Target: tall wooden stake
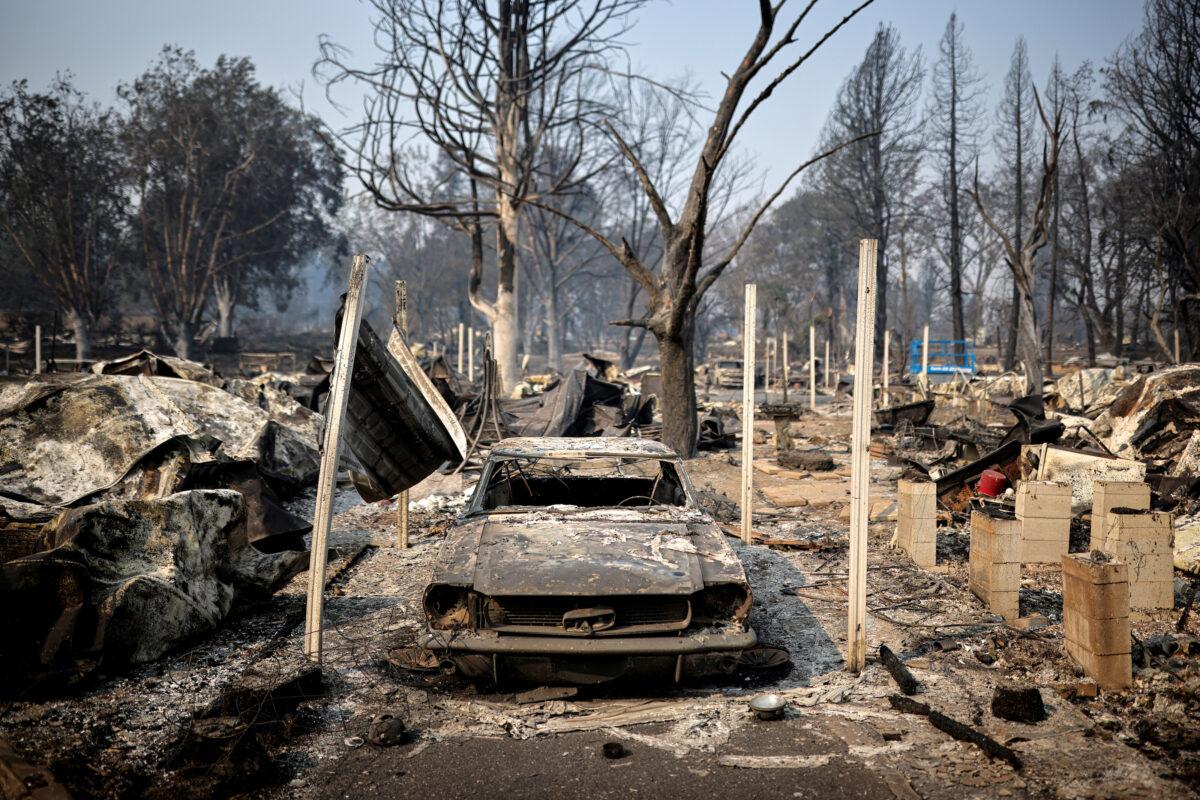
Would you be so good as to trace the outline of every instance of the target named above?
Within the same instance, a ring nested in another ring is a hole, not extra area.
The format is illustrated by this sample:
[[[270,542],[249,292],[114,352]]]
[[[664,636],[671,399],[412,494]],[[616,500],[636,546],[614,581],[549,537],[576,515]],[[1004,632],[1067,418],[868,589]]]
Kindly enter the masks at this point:
[[[810,323],[810,348],[809,371],[809,381],[810,409],[815,412],[816,410],[816,374],[815,359],[816,355],[815,338],[815,326]]]
[[[458,373],[463,374],[464,368],[464,352],[465,327],[464,323],[460,322],[457,329],[457,369]]]
[[[923,332],[922,361],[922,365],[921,384],[923,393],[927,398],[929,390],[928,368],[929,354],[929,327],[926,323]]]
[[[474,378],[474,342],[475,332],[473,326],[468,329],[467,359],[468,365],[467,377],[469,382],[473,382]]]
[[[333,516],[333,503],[341,442],[341,430],[344,424],[356,346],[362,314],[362,302],[368,263],[366,255],[360,254],[353,258],[346,299],[330,383],[330,395],[326,412],[311,543],[304,645],[304,652],[311,660],[320,662],[322,651],[323,594],[327,551],[327,539]]]
[[[787,405],[788,399],[787,395],[789,379],[789,350],[788,333],[786,329],[782,332],[782,403]]]
[[[41,325],[35,325],[34,344],[34,361],[33,370],[34,374],[40,374],[42,370],[42,340]]]
[[[890,404],[889,382],[890,374],[890,329],[885,329],[884,334],[883,348],[882,383],[882,406],[887,408]]]
[[[825,346],[824,369],[824,383],[827,390],[831,389],[830,378],[830,350],[831,352],[830,342],[826,339]]]
[[[865,626],[866,608],[866,566],[870,475],[870,425],[876,303],[876,279],[877,239],[860,240],[860,254],[856,327],[852,441],[851,446],[851,503],[849,569],[848,654],[848,668],[858,674],[865,666],[866,644]]]
[[[398,279],[395,284],[395,309],[394,324],[396,328],[402,335],[407,347],[409,330],[408,323],[406,282]],[[409,547],[409,492],[406,488],[399,495],[397,499],[398,521],[398,547],[405,549]]]
[[[1174,331],[1174,355],[1176,364],[1182,364],[1181,355],[1181,342],[1180,331],[1177,327]]]
[[[745,544],[752,544],[753,476],[754,402],[755,389],[756,285],[748,282],[745,286],[743,333],[742,459],[741,502],[741,534]]]

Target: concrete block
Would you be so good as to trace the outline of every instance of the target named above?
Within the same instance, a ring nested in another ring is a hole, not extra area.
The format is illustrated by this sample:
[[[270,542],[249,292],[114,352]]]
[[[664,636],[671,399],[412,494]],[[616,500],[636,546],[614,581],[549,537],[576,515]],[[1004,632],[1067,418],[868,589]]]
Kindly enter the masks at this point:
[[[1068,553],[1069,545],[1068,539],[1053,541],[1024,540],[1021,545],[1021,564],[1052,564],[1059,565],[1063,556]]]
[[[1128,566],[1119,560],[1099,561],[1094,561],[1086,554],[1076,554],[1063,557],[1062,564],[1064,575],[1069,574],[1092,584],[1128,583]]]
[[[1094,484],[1091,523],[1091,540],[1090,549],[1103,549],[1103,541],[1105,533],[1105,517],[1112,508],[1150,509],[1150,487],[1145,482],[1096,480]]]
[[[1063,577],[1063,597],[1064,617],[1068,612],[1078,613],[1093,619],[1106,619],[1128,617],[1130,608],[1130,583],[1118,583],[1093,584],[1080,577],[1064,572]]]
[[[1131,655],[1127,653],[1104,655],[1098,655],[1090,652],[1076,643],[1066,640],[1066,651],[1083,668],[1084,672],[1105,690],[1119,690],[1132,686],[1132,666]]]
[[[1174,588],[1173,579],[1163,581],[1143,581],[1129,584],[1129,605],[1131,609],[1142,611],[1169,609],[1174,608]]]
[[[971,517],[971,551],[973,555],[977,551],[989,561],[1003,563],[1020,561],[1020,524],[1019,520],[995,516],[975,510]]]
[[[1018,518],[1035,517],[1050,519],[1068,519],[1072,518],[1071,503],[1072,494],[1069,486],[1051,481],[1023,481],[1016,486],[1016,513]]]
[[[1131,652],[1130,617],[1097,620],[1078,613],[1064,615],[1064,637],[1095,655],[1127,654]]]

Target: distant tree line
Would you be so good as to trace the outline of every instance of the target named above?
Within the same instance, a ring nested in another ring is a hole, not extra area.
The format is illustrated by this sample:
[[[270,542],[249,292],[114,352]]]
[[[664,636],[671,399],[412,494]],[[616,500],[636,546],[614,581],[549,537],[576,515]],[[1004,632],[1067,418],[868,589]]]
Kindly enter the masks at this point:
[[[261,86],[248,59],[221,56],[211,68],[200,65],[192,53],[168,46],[146,73],[116,89],[122,106],[109,110],[89,101],[63,76],[41,93],[18,80],[0,98],[0,267],[7,276],[24,279],[47,293],[74,333],[77,359],[89,359],[95,329],[102,317],[118,315],[121,297],[136,297],[153,305],[162,339],[180,356],[189,356],[202,321],[215,317],[217,335],[232,336],[235,308],[256,308],[265,297],[286,300],[302,257],[333,242],[336,217],[342,202],[342,167],[311,117],[286,102],[279,90]]]

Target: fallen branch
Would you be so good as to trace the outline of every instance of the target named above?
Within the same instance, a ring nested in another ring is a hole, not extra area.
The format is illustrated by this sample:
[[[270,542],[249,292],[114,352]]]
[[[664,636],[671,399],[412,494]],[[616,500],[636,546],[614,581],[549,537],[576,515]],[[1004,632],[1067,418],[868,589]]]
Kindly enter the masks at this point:
[[[879,648],[879,658],[905,695],[911,695],[919,692],[919,683],[904,664],[887,645],[881,644]]]
[[[1023,769],[1023,762],[1016,752],[988,736],[963,723],[957,721],[933,709],[929,706],[902,695],[891,695],[888,700],[894,708],[902,712],[916,714],[928,717],[931,724],[957,740],[971,743],[979,747],[991,758],[998,758],[1007,761],[1015,770]]]

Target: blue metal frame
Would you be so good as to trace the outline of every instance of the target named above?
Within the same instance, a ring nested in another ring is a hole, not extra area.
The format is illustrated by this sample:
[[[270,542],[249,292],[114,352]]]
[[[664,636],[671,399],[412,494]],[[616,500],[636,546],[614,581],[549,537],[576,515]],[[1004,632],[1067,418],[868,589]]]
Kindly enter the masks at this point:
[[[929,374],[952,374],[963,372],[974,374],[976,370],[976,364],[973,340],[965,339],[963,340],[929,340],[929,349],[928,370]],[[908,370],[911,375],[919,375],[922,371],[922,340],[918,339],[910,342],[909,362]]]

